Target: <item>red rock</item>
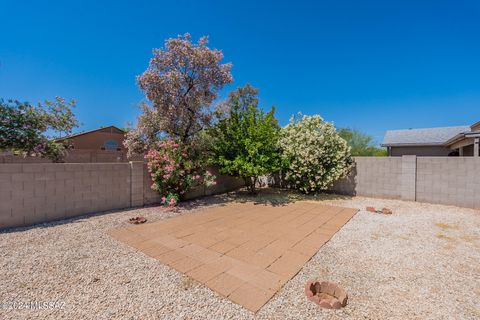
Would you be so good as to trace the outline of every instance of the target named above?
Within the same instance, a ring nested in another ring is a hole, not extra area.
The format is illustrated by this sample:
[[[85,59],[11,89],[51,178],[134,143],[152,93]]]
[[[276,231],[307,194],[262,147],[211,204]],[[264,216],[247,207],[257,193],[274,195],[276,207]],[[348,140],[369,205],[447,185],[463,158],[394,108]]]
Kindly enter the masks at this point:
[[[368,212],[372,212],[375,213],[376,211],[377,210],[373,207],[366,207],[366,209]]]
[[[319,297],[315,295],[310,298],[308,299],[311,301],[317,304],[320,304],[320,300],[321,301]]]
[[[337,286],[335,290],[334,296],[340,301],[340,302],[347,297],[347,295],[344,289],[338,286]]]
[[[327,281],[308,281],[305,286],[305,293],[308,299],[323,308],[333,309],[338,309],[345,306],[347,302],[348,297],[345,291],[335,283]]]
[[[388,208],[383,208],[382,211],[383,214],[392,214],[392,210]]]
[[[324,308],[331,309],[332,309],[332,306],[328,300],[322,300],[319,302],[319,306]]]
[[[335,309],[339,309],[343,307],[341,303],[339,303],[341,302],[335,299],[331,304],[332,308]]]
[[[314,281],[308,281],[305,286],[305,293],[306,295],[309,299],[314,296],[314,293],[311,287],[314,285],[313,282]]]
[[[136,224],[141,224],[146,222],[148,220],[144,217],[140,216],[138,217],[130,218],[129,221],[129,223]]]
[[[322,282],[321,285],[321,291],[329,295],[334,296],[335,296],[335,291],[337,287],[337,285],[331,282]]]
[[[342,288],[338,287],[337,288],[335,291],[335,296],[341,304],[343,306],[345,306],[347,304],[348,296],[344,290]]]

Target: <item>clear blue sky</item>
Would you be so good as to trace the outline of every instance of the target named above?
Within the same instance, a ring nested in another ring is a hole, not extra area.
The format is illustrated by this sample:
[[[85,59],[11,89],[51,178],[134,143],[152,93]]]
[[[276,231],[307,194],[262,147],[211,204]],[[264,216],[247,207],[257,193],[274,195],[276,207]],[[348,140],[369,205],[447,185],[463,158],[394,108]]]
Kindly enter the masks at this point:
[[[152,48],[163,47],[164,39],[188,32],[196,39],[204,34],[210,36],[210,46],[223,50],[225,61],[233,63],[234,83],[222,93],[249,82],[259,88],[262,107],[275,105],[281,124],[286,124],[291,115],[300,111],[305,114],[320,114],[340,127],[353,127],[365,131],[381,141],[385,130],[391,129],[471,124],[480,120],[480,0],[426,1],[345,1],[341,0],[321,1],[158,1],[20,1],[0,0],[0,97],[37,102],[57,95],[78,100],[77,114],[84,130],[112,124],[121,126],[134,121],[138,112],[136,105],[144,98],[134,79],[147,67]]]

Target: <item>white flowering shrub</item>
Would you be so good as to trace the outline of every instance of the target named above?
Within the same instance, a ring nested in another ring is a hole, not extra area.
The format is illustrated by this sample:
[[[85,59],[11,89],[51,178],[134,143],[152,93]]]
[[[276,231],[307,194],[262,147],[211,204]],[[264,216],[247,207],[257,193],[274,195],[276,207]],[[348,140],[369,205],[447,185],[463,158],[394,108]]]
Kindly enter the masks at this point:
[[[352,165],[352,159],[350,153],[350,148],[345,140],[339,136],[333,124],[326,122],[318,115],[306,116],[293,117],[288,125],[282,129],[279,143],[283,151],[282,156],[284,163],[284,177],[288,187],[297,189],[305,193],[309,193],[327,189],[337,180],[347,175]]]

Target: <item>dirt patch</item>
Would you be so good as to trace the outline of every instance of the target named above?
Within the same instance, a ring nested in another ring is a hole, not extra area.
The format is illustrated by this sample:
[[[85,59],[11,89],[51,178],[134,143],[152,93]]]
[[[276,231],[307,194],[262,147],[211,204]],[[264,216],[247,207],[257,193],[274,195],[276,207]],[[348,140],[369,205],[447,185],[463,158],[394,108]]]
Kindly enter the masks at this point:
[[[474,235],[463,235],[465,236],[460,236],[459,239],[460,239],[467,242],[473,242],[478,241],[480,240],[480,236]]]
[[[450,241],[454,241],[457,240],[453,237],[448,236],[442,233],[438,233],[436,236],[437,238]]]
[[[182,276],[182,278],[180,286],[182,290],[189,290],[199,285],[199,283],[193,279],[189,277],[185,276]]]
[[[458,230],[460,229],[458,225],[454,225],[445,223],[435,223],[435,226],[444,230],[448,230],[449,229],[454,230]]]

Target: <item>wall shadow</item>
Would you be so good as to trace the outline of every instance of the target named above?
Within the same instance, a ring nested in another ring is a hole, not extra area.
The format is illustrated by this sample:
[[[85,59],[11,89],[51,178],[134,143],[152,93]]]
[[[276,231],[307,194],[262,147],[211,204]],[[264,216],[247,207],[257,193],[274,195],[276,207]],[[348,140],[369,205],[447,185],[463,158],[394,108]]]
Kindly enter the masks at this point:
[[[352,167],[352,168],[347,176],[335,182],[332,186],[327,192],[341,194],[341,195],[356,196],[357,194],[356,187],[357,189],[356,175],[357,177],[357,167],[355,161]]]

